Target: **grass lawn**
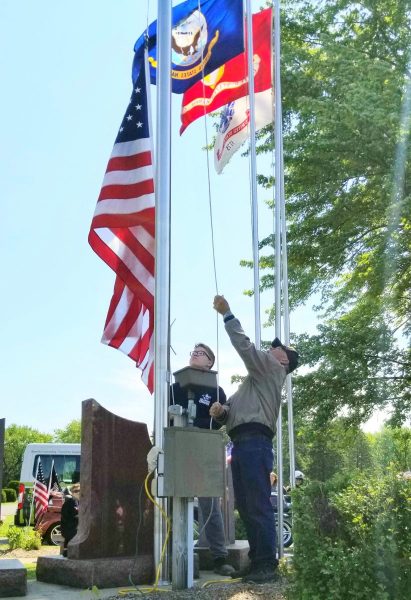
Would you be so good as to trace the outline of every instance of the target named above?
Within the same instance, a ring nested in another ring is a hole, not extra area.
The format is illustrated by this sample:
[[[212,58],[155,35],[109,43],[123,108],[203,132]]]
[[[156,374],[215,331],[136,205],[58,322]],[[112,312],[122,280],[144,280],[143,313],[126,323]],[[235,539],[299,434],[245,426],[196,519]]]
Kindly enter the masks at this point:
[[[35,580],[36,578],[36,563],[24,563],[23,561],[23,565],[27,570],[27,579],[30,580]]]
[[[14,519],[15,518],[12,515],[4,517],[2,524],[0,526],[0,537],[7,537],[7,534],[9,526],[13,525]]]

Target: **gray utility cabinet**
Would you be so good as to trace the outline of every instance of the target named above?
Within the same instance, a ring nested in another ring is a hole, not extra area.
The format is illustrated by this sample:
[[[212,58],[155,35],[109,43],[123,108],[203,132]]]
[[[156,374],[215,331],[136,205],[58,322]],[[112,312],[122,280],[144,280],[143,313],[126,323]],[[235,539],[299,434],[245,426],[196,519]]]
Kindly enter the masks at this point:
[[[185,498],[196,497],[220,497],[224,495],[225,483],[225,448],[222,432],[190,427],[170,427],[164,429],[164,496]]]

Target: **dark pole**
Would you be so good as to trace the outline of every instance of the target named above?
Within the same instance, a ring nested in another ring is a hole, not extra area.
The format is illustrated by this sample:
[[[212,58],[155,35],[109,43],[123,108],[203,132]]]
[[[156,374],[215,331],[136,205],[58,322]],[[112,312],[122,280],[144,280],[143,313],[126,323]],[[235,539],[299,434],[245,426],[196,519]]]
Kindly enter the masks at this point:
[[[1,494],[3,487],[3,464],[4,452],[5,430],[5,418],[1,418],[3,419],[0,419],[0,518],[1,516]]]

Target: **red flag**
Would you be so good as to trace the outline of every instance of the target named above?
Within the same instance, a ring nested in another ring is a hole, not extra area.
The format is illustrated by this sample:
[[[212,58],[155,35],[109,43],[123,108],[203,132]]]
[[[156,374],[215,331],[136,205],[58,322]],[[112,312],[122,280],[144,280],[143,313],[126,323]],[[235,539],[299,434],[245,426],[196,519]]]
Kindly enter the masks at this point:
[[[181,112],[181,123],[180,133],[181,135],[188,125],[196,119],[216,110],[232,101],[248,95],[248,53],[244,52],[229,61],[195,84],[184,93]],[[252,16],[253,32],[253,53],[254,81],[255,93],[260,92],[272,87],[272,9],[268,8]]]
[[[89,233],[89,242],[94,251],[111,267],[116,274],[114,289],[105,325],[102,342],[120,350],[129,356],[142,371],[142,379],[152,393],[154,388],[153,375],[154,353],[153,345],[154,311],[154,286],[155,213],[153,157],[148,118],[148,103],[145,79],[145,70],[143,67],[134,86],[132,95],[111,154]]]
[[[36,479],[34,483],[33,494],[35,505],[35,521],[47,510],[48,504],[48,497],[49,495],[47,486],[45,482],[41,461],[39,460]]]

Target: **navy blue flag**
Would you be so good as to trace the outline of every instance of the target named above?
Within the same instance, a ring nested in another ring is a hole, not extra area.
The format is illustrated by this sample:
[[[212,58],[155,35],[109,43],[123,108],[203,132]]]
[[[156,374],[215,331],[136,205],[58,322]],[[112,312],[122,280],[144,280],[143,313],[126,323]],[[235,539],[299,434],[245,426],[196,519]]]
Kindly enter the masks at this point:
[[[243,20],[243,2],[239,0],[188,0],[172,8],[172,55],[171,59],[172,91],[176,93],[183,93],[204,76],[210,73],[231,59],[244,51]],[[132,71],[133,84],[136,82],[143,63],[145,45],[147,43],[149,58],[151,83],[156,83],[157,60],[157,21],[153,21],[148,28],[148,33],[144,32],[137,41],[134,48],[135,54]]]

